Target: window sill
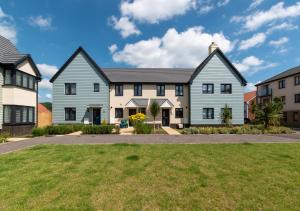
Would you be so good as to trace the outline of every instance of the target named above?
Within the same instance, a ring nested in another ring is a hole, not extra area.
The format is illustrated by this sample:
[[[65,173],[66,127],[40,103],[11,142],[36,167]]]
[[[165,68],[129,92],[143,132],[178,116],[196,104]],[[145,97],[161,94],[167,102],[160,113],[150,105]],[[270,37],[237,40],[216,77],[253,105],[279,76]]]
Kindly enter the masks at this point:
[[[12,126],[25,125],[35,125],[35,123],[3,123],[4,126]]]

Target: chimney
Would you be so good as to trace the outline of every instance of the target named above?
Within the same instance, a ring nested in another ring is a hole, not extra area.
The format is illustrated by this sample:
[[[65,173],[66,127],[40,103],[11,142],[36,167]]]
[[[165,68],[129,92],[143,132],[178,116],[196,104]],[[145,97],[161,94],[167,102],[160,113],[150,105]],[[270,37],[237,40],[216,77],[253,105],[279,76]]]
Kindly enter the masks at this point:
[[[209,44],[209,48],[208,51],[209,49],[209,54],[210,54],[219,47],[218,46],[216,43],[212,42],[210,46]]]

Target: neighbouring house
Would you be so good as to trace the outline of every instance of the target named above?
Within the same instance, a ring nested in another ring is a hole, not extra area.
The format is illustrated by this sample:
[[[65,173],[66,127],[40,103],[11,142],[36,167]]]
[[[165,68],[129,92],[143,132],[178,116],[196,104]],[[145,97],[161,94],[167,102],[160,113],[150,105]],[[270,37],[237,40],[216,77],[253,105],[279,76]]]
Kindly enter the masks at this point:
[[[255,117],[252,111],[252,106],[255,102],[256,104],[256,91],[250,91],[252,92],[248,92],[244,94],[244,117],[246,122],[251,122]]]
[[[38,106],[38,127],[43,127],[48,126],[52,124],[52,112],[48,110],[45,106],[39,103]]]
[[[53,124],[70,123],[99,124],[104,120],[110,124],[119,124],[122,119],[128,119],[130,115],[140,112],[145,113],[148,117],[146,122],[153,123],[149,108],[152,102],[155,101],[160,105],[161,109],[156,121],[163,126],[168,126],[175,127],[179,125],[217,125],[222,124],[221,113],[226,104],[232,110],[232,123],[237,125],[244,124],[243,97],[243,87],[246,85],[246,81],[238,71],[225,56],[216,44],[212,43],[209,48],[209,56],[196,68],[100,68],[87,53],[82,47],[79,47],[53,77],[50,81],[53,83]]]
[[[266,103],[271,101],[275,97],[281,98],[284,104],[283,111],[283,124],[289,126],[300,127],[300,66],[295,67],[285,71],[268,79],[267,79],[260,83],[256,85],[257,87],[257,103]]]
[[[29,54],[21,54],[10,41],[2,36],[0,36],[0,127],[1,131],[9,132],[10,134],[15,135],[28,134],[36,124],[37,118],[38,87],[38,83],[41,79],[41,75],[33,60]]]

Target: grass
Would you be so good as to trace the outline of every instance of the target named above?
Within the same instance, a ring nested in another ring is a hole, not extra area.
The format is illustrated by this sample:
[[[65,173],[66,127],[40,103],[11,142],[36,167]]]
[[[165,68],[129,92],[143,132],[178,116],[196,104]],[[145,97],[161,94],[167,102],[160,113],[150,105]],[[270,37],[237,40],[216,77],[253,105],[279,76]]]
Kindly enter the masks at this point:
[[[300,144],[231,144],[197,145],[140,145],[116,144],[112,145],[42,145],[29,149],[0,156],[0,210],[143,210],[177,210],[181,209],[188,210],[210,209],[223,210],[300,210]]]

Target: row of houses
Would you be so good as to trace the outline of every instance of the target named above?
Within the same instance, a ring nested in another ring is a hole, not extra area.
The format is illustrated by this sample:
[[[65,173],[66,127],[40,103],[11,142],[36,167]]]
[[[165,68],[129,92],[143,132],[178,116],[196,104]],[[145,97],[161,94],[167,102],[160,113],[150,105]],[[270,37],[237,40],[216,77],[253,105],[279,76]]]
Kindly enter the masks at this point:
[[[148,117],[147,122],[151,124],[153,120],[150,114],[149,107],[153,101],[159,102],[161,110],[156,122],[164,126],[176,127],[180,126],[217,125],[222,124],[221,114],[225,106],[229,107],[232,113],[232,123],[236,125],[244,124],[244,118],[251,116],[250,102],[244,104],[244,87],[247,83],[244,78],[223,53],[213,42],[209,47],[207,57],[203,62],[199,61],[199,66],[195,68],[101,68],[82,47],[78,48],[53,77],[50,81],[53,85],[52,124],[71,124],[75,123],[94,124],[100,124],[104,121],[110,124],[119,124],[122,119],[127,119],[130,115],[140,112],[145,113]],[[37,106],[38,100],[38,83],[41,79],[41,75],[30,55],[20,53],[10,41],[0,35],[0,129],[15,134],[27,133],[36,125],[38,118]],[[261,103],[266,103],[276,96],[281,96],[285,102],[284,111],[284,123],[299,127],[300,99],[300,68],[298,67],[282,73],[257,85],[256,102]]]

